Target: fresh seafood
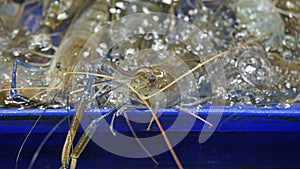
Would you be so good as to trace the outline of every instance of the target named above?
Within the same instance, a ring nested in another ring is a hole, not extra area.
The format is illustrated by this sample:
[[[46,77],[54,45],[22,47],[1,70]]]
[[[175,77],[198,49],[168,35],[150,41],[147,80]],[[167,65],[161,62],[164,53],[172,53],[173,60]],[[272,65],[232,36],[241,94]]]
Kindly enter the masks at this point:
[[[168,138],[157,117],[156,113],[159,108],[170,107],[175,107],[182,110],[181,106],[196,106],[207,103],[222,105],[225,98],[229,105],[240,103],[249,103],[259,106],[273,104],[287,104],[299,102],[299,39],[299,10],[297,6],[298,2],[291,1],[251,1],[229,0],[225,2],[193,1],[170,1],[169,3],[153,1],[105,1],[101,0],[89,1],[48,1],[43,1],[44,12],[40,30],[33,36],[29,33],[23,32],[19,38],[12,38],[11,30],[5,32],[0,36],[6,45],[1,46],[2,61],[8,69],[5,78],[9,79],[16,51],[19,51],[20,59],[40,68],[32,69],[28,67],[20,68],[25,74],[18,73],[18,77],[22,76],[36,76],[47,71],[39,84],[31,80],[25,81],[34,85],[19,84],[25,92],[26,87],[34,86],[38,87],[31,94],[19,92],[25,98],[30,98],[28,102],[42,103],[50,107],[75,106],[76,110],[67,136],[62,155],[62,168],[75,168],[78,158],[102,121],[108,116],[127,116],[125,109],[147,107],[153,116],[151,122],[155,120],[179,168],[182,166],[171,146]],[[50,34],[72,17],[71,23],[62,41],[55,52]],[[90,116],[84,112],[99,107],[108,107],[112,108],[107,114],[94,116]],[[86,130],[77,144],[72,151],[72,144],[78,128],[84,122]],[[155,13],[177,14],[178,18],[170,15],[155,15]],[[225,71],[224,76],[220,77],[220,73],[224,73],[223,67],[217,61],[222,60]],[[2,88],[8,88],[11,83],[3,83]],[[188,22],[199,27],[198,31],[188,24]],[[130,15],[134,15],[138,12],[142,14],[133,19]],[[3,95],[1,99],[5,102],[7,96]],[[113,134],[113,119],[110,126]],[[210,124],[208,116],[206,124]],[[1,22],[6,22],[4,16]],[[29,60],[27,55],[33,55]],[[14,56],[7,56],[8,52]]]

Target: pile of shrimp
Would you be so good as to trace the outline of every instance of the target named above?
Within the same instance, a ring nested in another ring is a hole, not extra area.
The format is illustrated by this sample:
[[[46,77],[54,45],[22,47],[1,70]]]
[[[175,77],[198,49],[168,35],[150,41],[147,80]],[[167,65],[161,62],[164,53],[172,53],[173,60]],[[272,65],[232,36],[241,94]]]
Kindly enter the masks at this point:
[[[204,2],[190,1],[177,1],[173,5],[164,3],[152,2],[142,2],[116,1],[114,5],[110,5],[113,12],[109,11],[105,14],[94,12],[99,8],[91,7],[92,1],[88,1],[80,8],[77,3],[62,3],[60,8],[65,9],[56,15],[56,19],[50,17],[59,7],[43,1],[43,18],[40,22],[40,31],[35,25],[32,33],[18,25],[15,20],[20,23],[21,18],[16,19],[24,10],[25,5],[9,11],[19,11],[8,13],[8,9],[15,7],[19,4],[2,2],[3,13],[1,17],[2,23],[2,34],[1,39],[4,43],[1,47],[2,77],[1,88],[8,88],[11,82],[12,62],[16,58],[42,67],[42,72],[49,74],[54,74],[58,72],[55,68],[59,62],[56,56],[68,49],[69,40],[78,35],[87,36],[82,38],[87,40],[91,35],[101,29],[101,25],[96,17],[100,17],[103,22],[110,22],[123,16],[141,12],[163,12],[168,13],[172,10],[177,17],[187,21],[200,28],[202,32],[212,44],[217,53],[230,50],[231,52],[222,56],[227,82],[224,97],[229,105],[241,103],[258,105],[279,104],[288,104],[296,102],[299,96],[297,96],[299,82],[297,77],[299,70],[298,66],[299,62],[299,15],[298,2],[279,0],[269,0],[264,2],[231,0],[227,2]],[[41,86],[52,88],[58,87],[56,83],[49,79],[59,79],[58,75],[45,77],[40,77],[35,80],[28,80],[24,83],[24,77],[41,75],[39,69],[24,68],[20,66],[16,80],[20,87]],[[126,53],[135,52],[154,45],[149,42],[148,46],[142,46],[137,49],[137,43],[145,44],[145,39],[152,35],[147,36],[133,38],[139,40],[123,47],[115,47],[109,56],[110,61],[118,65],[118,60],[125,60],[131,62]],[[207,102],[212,97],[210,80],[203,67],[194,72],[201,98],[195,98],[198,103]],[[195,51],[175,51],[185,49],[184,45],[174,45],[164,44],[168,49],[181,54],[177,55],[181,59],[190,60],[185,62],[191,68],[201,62]],[[66,27],[66,22],[71,22],[66,34],[59,47],[53,46],[51,33],[61,27]],[[37,96],[31,99],[48,102],[55,92],[47,92],[46,94]],[[239,49],[231,50],[248,40],[262,36],[260,40]],[[1,106],[8,106],[16,104],[4,104],[12,102],[7,101],[5,92],[1,92]],[[37,90],[27,91],[19,90],[29,97],[33,97]],[[56,97],[65,106],[65,98]],[[55,53],[48,48],[61,48]],[[73,72],[75,67],[64,69],[69,72]],[[34,48],[43,49],[38,53]],[[76,61],[67,64],[77,65]],[[91,25],[77,27],[73,25]],[[42,5],[38,1],[36,5]],[[84,72],[88,68],[82,68]],[[246,60],[251,57],[252,61]],[[4,25],[13,25],[8,27]]]
[[[73,140],[80,122],[88,117],[83,114],[86,109],[113,107],[113,117],[120,115],[124,109],[145,107],[149,109],[161,132],[165,133],[155,113],[158,108],[173,107],[184,110],[183,106],[196,106],[203,104],[231,105],[236,104],[252,104],[258,106],[299,104],[300,96],[300,57],[299,53],[300,41],[300,5],[298,0],[237,0],[215,1],[180,0],[174,1],[131,1],[113,0],[109,1],[97,0],[63,1],[30,1],[29,5],[18,5],[12,2],[0,1],[1,7],[18,6],[17,13],[2,12],[0,18],[1,40],[0,53],[1,69],[0,93],[0,107],[19,106],[23,108],[48,107],[55,108],[59,107],[74,106],[76,109],[62,153],[62,168],[75,168],[77,159],[90,139],[96,124],[103,116],[87,122],[87,129],[75,149],[71,150]],[[16,18],[30,7],[43,5],[43,15],[37,27],[30,31],[16,23]],[[157,13],[165,13],[165,22],[160,32],[142,30],[141,25],[159,26]],[[178,167],[183,168],[172,148],[166,135],[163,135]],[[57,47],[54,42],[53,34],[59,31],[64,35]],[[19,66],[17,72],[13,72],[15,60],[25,62],[27,66]],[[143,15],[143,19],[129,17],[138,13]],[[194,28],[184,27],[185,23],[193,25],[198,31],[194,32]],[[131,36],[132,28],[136,34]],[[16,86],[10,85],[16,80]],[[175,36],[162,36],[171,35],[175,32]],[[206,123],[211,125],[208,118]]]

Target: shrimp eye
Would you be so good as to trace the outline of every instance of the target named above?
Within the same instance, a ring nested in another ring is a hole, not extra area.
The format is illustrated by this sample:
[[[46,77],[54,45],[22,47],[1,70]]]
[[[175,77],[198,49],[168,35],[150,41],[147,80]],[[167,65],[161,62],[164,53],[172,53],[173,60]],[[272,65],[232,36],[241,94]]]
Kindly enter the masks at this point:
[[[148,81],[152,83],[152,82],[156,81],[156,77],[154,75],[150,75],[149,77],[148,75]]]
[[[61,62],[57,62],[55,66],[56,66],[57,69],[60,69],[61,67]]]

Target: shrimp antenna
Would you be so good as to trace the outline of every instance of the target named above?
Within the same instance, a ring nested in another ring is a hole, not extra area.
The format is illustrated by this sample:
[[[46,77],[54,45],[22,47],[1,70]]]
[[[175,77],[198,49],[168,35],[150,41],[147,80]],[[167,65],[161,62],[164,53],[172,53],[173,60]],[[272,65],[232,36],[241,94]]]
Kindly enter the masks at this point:
[[[22,144],[18,152],[16,159],[15,169],[19,168],[18,167],[18,162],[22,151],[24,146],[33,130],[35,128],[39,121],[42,117],[44,114],[46,110],[46,108],[43,112],[38,118],[35,122],[26,136],[23,142],[22,143]]]
[[[55,131],[68,117],[66,116],[57,123],[46,136],[41,143],[37,149],[30,162],[28,169],[32,169],[33,166],[41,150],[45,144],[46,144],[50,137]]]
[[[24,146],[33,130],[37,125],[40,120],[45,113],[48,108],[46,107],[43,111],[42,113],[35,122],[26,136],[23,142],[22,143],[22,144],[18,152],[16,159],[15,169],[19,168],[18,167],[18,162],[22,151]],[[54,100],[56,96],[54,96],[52,100],[52,101]]]
[[[150,111],[153,117],[156,122],[159,129],[160,130],[163,137],[169,149],[169,150],[171,153],[179,169],[183,169],[183,167],[173,148],[162,126],[155,113],[151,108],[148,102],[135,90],[132,86],[128,84],[128,86],[130,89],[131,90],[139,97]]]

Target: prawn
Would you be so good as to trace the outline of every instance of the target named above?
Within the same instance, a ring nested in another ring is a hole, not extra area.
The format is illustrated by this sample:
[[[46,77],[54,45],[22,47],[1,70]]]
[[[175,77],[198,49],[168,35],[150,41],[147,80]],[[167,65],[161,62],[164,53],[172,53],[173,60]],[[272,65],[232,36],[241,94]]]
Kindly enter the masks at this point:
[[[94,32],[94,36],[90,37],[90,32],[85,36],[77,32],[73,34],[70,28],[68,35],[70,36],[64,40],[57,53],[49,69],[50,75],[56,77],[50,77],[49,88],[43,99],[45,100],[49,97],[58,96],[59,102],[63,102],[64,98],[63,93],[68,93],[75,96],[73,102],[77,102],[76,111],[64,147],[62,162],[62,168],[67,168],[71,158],[71,168],[76,168],[76,160],[88,142],[99,123],[106,116],[122,113],[122,107],[127,106],[129,101],[146,106],[151,112],[158,126],[159,122],[156,116],[156,109],[166,106],[167,107],[177,106],[179,102],[186,103],[188,102],[185,97],[178,99],[179,96],[198,96],[194,86],[185,82],[193,81],[192,74],[202,66],[217,59],[234,50],[239,49],[260,40],[263,35],[219,54],[211,53],[202,53],[196,50],[194,52],[196,56],[202,55],[206,55],[207,58],[196,59],[205,61],[186,64],[177,56],[167,51],[169,44],[165,45],[165,41],[169,42],[172,40],[151,39],[155,43],[143,40],[153,36],[157,36],[154,31],[152,36],[147,35],[140,40],[132,39],[138,47],[126,47],[126,42],[114,48],[110,54],[111,58],[107,58],[110,42],[114,42],[123,40],[124,35],[115,31],[114,34],[106,31],[102,32]],[[72,152],[71,147],[76,131],[86,108],[89,108],[99,104],[104,107],[115,107],[112,111],[93,120],[87,127],[87,129]],[[128,18],[126,26],[115,24],[106,27],[111,29],[115,27],[136,28],[139,24],[135,25],[132,19]],[[107,8],[101,12],[106,13],[105,21],[109,20],[108,7],[102,4],[101,7]],[[181,69],[172,69],[167,63],[177,63]],[[68,55],[79,56],[69,60],[64,56]],[[103,30],[101,23],[98,27],[91,30]],[[187,91],[183,86],[189,86],[193,90]],[[180,30],[183,28],[174,26],[173,30]],[[100,100],[98,104],[94,101],[97,96]],[[137,48],[144,49],[140,52],[136,52]],[[178,89],[182,89],[183,93],[178,93]],[[204,49],[211,49],[208,44]],[[151,50],[145,50],[149,45]],[[99,36],[104,39],[99,41]],[[264,35],[270,33],[264,31]],[[67,89],[71,86],[71,92]],[[92,91],[95,87],[97,92]],[[164,133],[161,126],[160,128],[162,133]],[[184,49],[189,48],[184,45]],[[197,49],[197,45],[192,47]],[[91,70],[88,74],[86,70]],[[144,20],[140,20],[142,24]],[[122,57],[126,58],[123,61]],[[118,37],[117,35],[123,35]]]

